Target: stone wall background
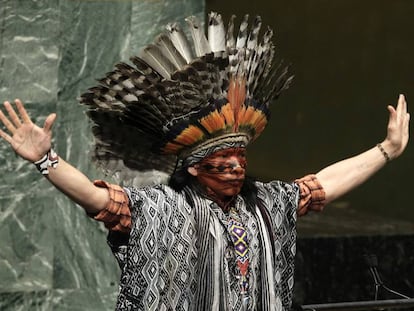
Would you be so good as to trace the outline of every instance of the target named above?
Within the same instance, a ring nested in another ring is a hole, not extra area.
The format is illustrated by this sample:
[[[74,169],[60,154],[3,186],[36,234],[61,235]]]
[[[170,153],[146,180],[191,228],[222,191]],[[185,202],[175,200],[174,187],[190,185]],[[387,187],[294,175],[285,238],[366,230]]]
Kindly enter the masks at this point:
[[[48,113],[57,112],[58,118],[54,127],[54,146],[59,155],[81,170],[92,179],[105,177],[90,164],[91,132],[84,110],[77,102],[76,98],[89,87],[118,61],[126,61],[160,32],[166,23],[192,15],[204,18],[204,2],[199,0],[118,0],[83,0],[0,0],[0,101],[19,98],[25,102],[30,114],[37,124],[42,124]],[[100,224],[86,217],[82,210],[53,188],[36,170],[32,165],[16,157],[6,144],[1,142],[0,150],[0,310],[89,310],[114,310],[119,274],[119,269],[106,244],[106,231]]]
[[[406,0],[349,0],[257,1],[237,0],[219,1],[179,0],[0,0],[0,101],[22,98],[34,120],[41,124],[48,113],[57,112],[59,117],[54,126],[55,148],[58,153],[93,179],[103,177],[90,162],[91,137],[89,125],[83,108],[77,104],[77,97],[120,60],[125,61],[153,38],[168,21],[195,14],[203,19],[204,11],[219,10],[226,17],[235,12],[239,18],[246,13],[262,15],[264,24],[273,24],[276,42],[284,59],[292,63],[296,77],[293,87],[273,109],[273,121],[249,153],[249,168],[252,174],[263,179],[279,178],[286,180],[317,170],[331,162],[366,149],[383,137],[387,119],[386,105],[394,103],[399,92],[406,93],[410,105],[413,66],[411,34],[414,2]],[[113,310],[120,271],[106,244],[106,231],[101,225],[87,218],[82,210],[48,184],[31,165],[16,157],[6,144],[0,142],[0,310]],[[380,172],[368,183],[329,207],[324,213],[312,215],[300,220],[295,292],[295,301],[299,304],[371,299],[373,291],[372,280],[361,258],[365,252],[375,252],[379,258],[379,267],[388,286],[410,296],[414,292],[412,263],[414,256],[412,242],[414,214],[411,210],[409,179],[413,173],[412,148],[410,144],[405,154]],[[324,138],[314,141],[312,132]]]

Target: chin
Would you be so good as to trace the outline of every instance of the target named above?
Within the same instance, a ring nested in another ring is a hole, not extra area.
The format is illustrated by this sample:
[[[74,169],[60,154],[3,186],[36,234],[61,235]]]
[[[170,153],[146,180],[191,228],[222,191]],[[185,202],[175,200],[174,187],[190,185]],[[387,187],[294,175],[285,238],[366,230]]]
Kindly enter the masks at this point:
[[[239,194],[241,190],[241,188],[236,188],[238,189],[230,189],[221,191],[220,195],[225,196],[231,197]]]

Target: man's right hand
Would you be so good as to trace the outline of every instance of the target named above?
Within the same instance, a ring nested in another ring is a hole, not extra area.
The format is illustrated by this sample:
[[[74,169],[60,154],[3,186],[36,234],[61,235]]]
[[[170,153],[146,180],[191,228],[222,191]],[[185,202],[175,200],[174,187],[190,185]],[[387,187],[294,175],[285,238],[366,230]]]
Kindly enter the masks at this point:
[[[4,107],[8,114],[8,118],[0,109],[0,119],[10,134],[0,129],[0,137],[7,141],[18,155],[31,162],[39,161],[51,148],[51,142],[52,134],[51,129],[56,117],[55,113],[50,114],[46,119],[42,128],[33,123],[30,117],[24,107],[23,103],[18,98],[15,101],[18,113],[13,108],[9,101],[4,101]]]

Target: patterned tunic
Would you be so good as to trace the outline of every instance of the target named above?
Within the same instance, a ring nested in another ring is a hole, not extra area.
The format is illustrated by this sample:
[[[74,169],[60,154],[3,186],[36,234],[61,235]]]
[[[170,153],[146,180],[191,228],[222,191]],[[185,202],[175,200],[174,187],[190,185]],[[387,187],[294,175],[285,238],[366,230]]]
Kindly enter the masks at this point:
[[[178,193],[166,185],[138,189],[132,188],[123,188],[128,197],[131,214],[131,225],[129,237],[111,230],[108,241],[122,269],[117,310],[274,310],[278,311],[289,310],[292,300],[295,249],[296,245],[296,222],[298,203],[308,194],[306,209],[320,209],[323,198],[323,191],[319,186],[315,192],[311,187],[303,187],[303,183],[288,183],[275,181],[268,183],[255,182],[258,189],[258,206],[249,209],[241,195],[236,198],[234,207],[246,232],[249,249],[249,267],[248,271],[249,299],[244,304],[240,289],[239,274],[237,268],[233,241],[227,229],[229,218],[215,203],[199,195],[189,187]],[[113,227],[114,222],[104,220],[108,227]],[[94,218],[102,220],[99,215]]]

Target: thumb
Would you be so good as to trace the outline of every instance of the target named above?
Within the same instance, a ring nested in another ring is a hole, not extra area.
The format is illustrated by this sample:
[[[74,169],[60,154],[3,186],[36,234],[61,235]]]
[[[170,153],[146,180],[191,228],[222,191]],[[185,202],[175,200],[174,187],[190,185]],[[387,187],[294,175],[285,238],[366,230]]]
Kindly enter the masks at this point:
[[[57,116],[56,113],[51,113],[46,119],[43,127],[44,131],[49,132],[50,132],[53,125],[55,121]]]
[[[388,105],[387,107],[388,113],[389,111],[390,116],[394,114],[396,114],[396,110],[394,106],[390,105]]]
[[[397,113],[395,108],[391,105],[389,105],[388,104],[387,109],[389,113],[389,117],[388,122],[389,125],[397,116]]]

